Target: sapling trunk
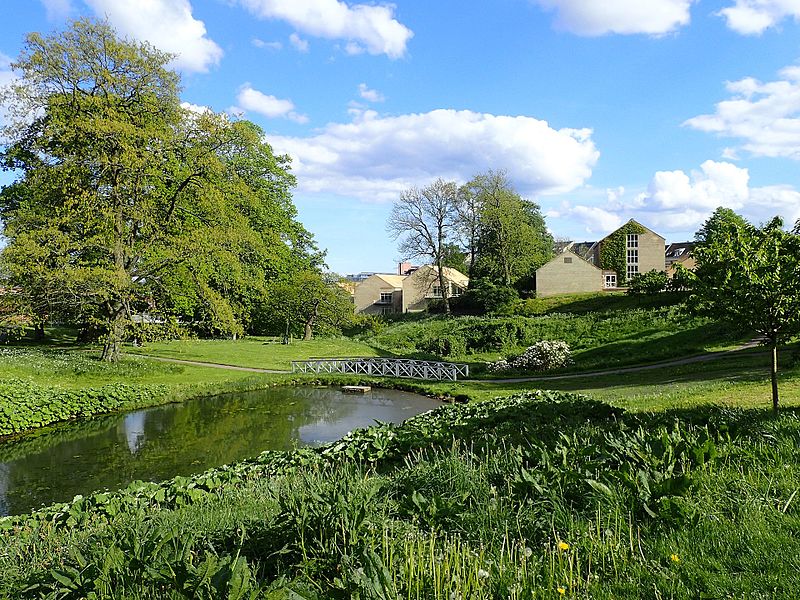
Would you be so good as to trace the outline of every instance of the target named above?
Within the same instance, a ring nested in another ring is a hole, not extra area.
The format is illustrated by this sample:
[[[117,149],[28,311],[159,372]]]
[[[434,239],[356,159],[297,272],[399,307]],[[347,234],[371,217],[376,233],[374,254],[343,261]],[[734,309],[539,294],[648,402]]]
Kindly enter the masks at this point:
[[[778,371],[777,348],[777,340],[772,339],[771,342],[771,379],[772,393],[773,411],[777,413],[779,403],[778,380]]]

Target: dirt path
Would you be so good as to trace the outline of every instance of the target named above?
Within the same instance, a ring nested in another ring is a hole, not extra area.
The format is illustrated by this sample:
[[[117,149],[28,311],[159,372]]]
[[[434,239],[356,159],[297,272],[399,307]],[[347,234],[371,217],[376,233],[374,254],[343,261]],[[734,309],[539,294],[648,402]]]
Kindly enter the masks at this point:
[[[674,359],[650,364],[597,371],[548,376],[484,379],[471,379],[461,380],[465,383],[519,383],[539,381],[557,380],[592,377],[630,373],[716,360],[743,350],[759,346],[760,340],[754,339],[736,348],[727,351],[713,352],[680,359]],[[266,374],[290,374],[292,371],[263,369],[197,361],[152,356],[136,354],[128,354],[131,356],[163,362],[196,366]]]

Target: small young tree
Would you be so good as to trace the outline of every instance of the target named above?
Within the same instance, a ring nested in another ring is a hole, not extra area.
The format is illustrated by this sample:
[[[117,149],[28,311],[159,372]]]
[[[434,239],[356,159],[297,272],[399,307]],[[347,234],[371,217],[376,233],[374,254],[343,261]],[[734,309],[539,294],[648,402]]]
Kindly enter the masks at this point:
[[[792,233],[785,231],[781,218],[777,217],[759,229],[739,219],[720,220],[714,224],[714,234],[705,238],[693,251],[696,262],[695,279],[693,286],[692,305],[700,312],[753,329],[764,338],[771,351],[771,378],[773,409],[777,411],[779,402],[778,383],[778,345],[800,331],[800,221]],[[709,230],[708,221],[703,229]]]
[[[444,268],[450,241],[456,237],[456,211],[458,188],[455,183],[438,179],[424,188],[412,188],[403,192],[393,207],[387,223],[387,231],[395,240],[399,239],[399,252],[405,258],[420,258],[429,259],[436,268],[445,312],[450,313],[449,293]]]

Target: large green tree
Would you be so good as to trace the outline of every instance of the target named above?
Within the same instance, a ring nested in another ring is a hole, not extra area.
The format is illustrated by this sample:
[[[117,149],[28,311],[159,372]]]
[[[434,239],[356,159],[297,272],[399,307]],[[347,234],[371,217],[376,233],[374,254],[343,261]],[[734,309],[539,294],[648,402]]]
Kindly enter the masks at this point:
[[[274,332],[280,330],[283,334],[283,342],[287,343],[291,334],[301,334],[304,340],[311,340],[316,329],[321,328],[329,332],[338,332],[352,323],[354,315],[354,307],[349,294],[339,283],[340,278],[333,274],[321,274],[315,270],[298,271],[274,280],[268,285],[267,308],[266,315],[270,318],[269,328]]]
[[[778,379],[778,345],[800,331],[800,221],[792,233],[784,230],[782,220],[777,217],[762,227],[755,227],[740,217],[736,218],[715,219],[716,213],[700,230],[714,234],[697,235],[700,241],[693,251],[696,262],[693,286],[692,302],[696,310],[737,325],[751,328],[763,337],[770,350],[771,358],[770,372],[772,391],[773,410],[777,410],[779,402]]]
[[[211,332],[235,334],[244,330],[269,278],[292,269],[294,263],[320,262],[309,235],[296,221],[289,191],[294,182],[284,157],[275,157],[256,126],[207,112],[196,113],[180,107],[178,76],[166,67],[172,57],[146,44],[120,39],[109,25],[80,19],[64,32],[46,37],[32,33],[14,67],[20,77],[11,90],[12,123],[4,132],[8,142],[0,157],[5,168],[16,171],[18,179],[0,194],[0,213],[8,242],[2,257],[12,281],[38,300],[42,310],[59,311],[104,332],[103,359],[116,360],[130,315],[138,311],[166,310],[190,320],[209,323]]]
[[[487,279],[497,285],[525,287],[532,277],[536,269],[553,256],[553,238],[547,230],[545,222],[538,205],[519,196],[504,171],[489,171],[475,177],[462,188],[459,194],[459,224],[468,253],[471,258],[470,273],[472,277]]]

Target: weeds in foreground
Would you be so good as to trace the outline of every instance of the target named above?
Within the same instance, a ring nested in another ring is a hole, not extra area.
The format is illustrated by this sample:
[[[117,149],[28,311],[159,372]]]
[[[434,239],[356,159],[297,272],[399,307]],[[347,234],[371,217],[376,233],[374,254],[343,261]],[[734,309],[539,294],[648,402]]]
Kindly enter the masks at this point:
[[[700,409],[694,411],[632,415],[578,397],[555,394],[528,394],[493,402],[446,407],[398,426],[381,425],[319,450],[271,455],[209,485],[214,473],[177,483],[169,494],[152,494],[146,502],[121,502],[110,516],[89,498],[74,517],[83,534],[67,526],[60,511],[10,521],[0,554],[0,591],[22,597],[106,597],[446,599],[457,598],[793,598],[799,583],[800,478],[800,419],[790,411],[775,419],[765,412]],[[180,487],[194,492],[180,497]]]

